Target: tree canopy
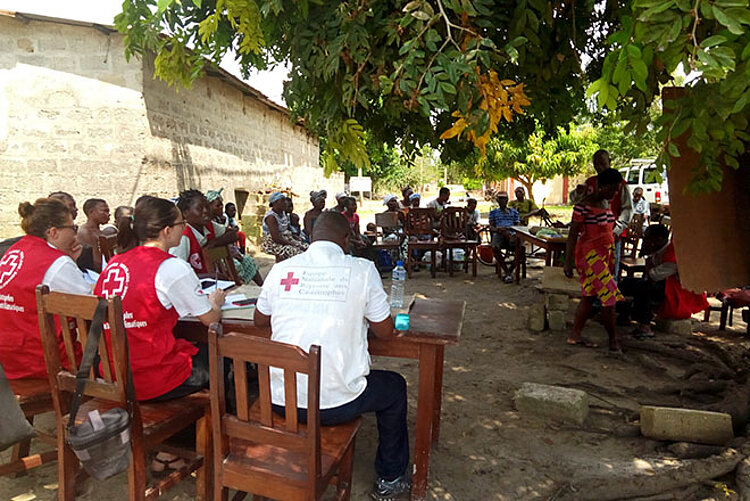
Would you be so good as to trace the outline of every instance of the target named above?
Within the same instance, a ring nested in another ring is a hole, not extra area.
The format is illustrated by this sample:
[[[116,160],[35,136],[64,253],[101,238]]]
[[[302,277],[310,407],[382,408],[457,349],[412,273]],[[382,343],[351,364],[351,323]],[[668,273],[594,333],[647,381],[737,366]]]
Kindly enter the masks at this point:
[[[690,128],[695,139],[690,144],[707,162],[703,179],[712,190],[720,180],[719,160],[736,167],[736,156],[748,138],[748,124],[742,113],[750,99],[747,89],[748,30],[750,15],[746,0],[643,0],[550,2],[543,0],[472,0],[354,1],[333,2],[302,0],[126,0],[115,24],[124,35],[127,55],[155,52],[156,75],[172,84],[189,85],[203,70],[203,57],[218,64],[229,51],[235,53],[244,72],[288,60],[291,70],[283,95],[293,115],[304,118],[308,127],[326,138],[323,160],[328,170],[337,168],[339,159],[364,167],[369,161],[364,137],[409,151],[428,145],[442,149],[444,158],[461,158],[487,146],[491,137],[525,138],[539,126],[550,135],[584,109],[586,88],[607,114],[625,116],[640,133],[649,126],[649,107],[679,63],[703,72],[688,99],[654,124],[666,139]]]

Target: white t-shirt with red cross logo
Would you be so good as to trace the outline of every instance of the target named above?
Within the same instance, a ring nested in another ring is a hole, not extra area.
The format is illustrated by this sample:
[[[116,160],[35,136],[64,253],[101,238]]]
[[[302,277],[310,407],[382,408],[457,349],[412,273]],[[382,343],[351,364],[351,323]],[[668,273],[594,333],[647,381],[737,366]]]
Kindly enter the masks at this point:
[[[381,322],[390,315],[390,308],[379,274],[371,261],[347,255],[336,243],[325,241],[315,241],[306,252],[274,265],[264,282],[256,307],[260,313],[271,317],[273,340],[298,346],[308,352],[311,345],[321,346],[321,388],[320,409],[326,409],[341,406],[357,398],[365,390],[370,367],[367,339],[368,322]],[[282,370],[271,369],[272,402],[279,405],[284,405],[284,387]],[[298,405],[307,408],[307,376],[299,376],[297,381]]]

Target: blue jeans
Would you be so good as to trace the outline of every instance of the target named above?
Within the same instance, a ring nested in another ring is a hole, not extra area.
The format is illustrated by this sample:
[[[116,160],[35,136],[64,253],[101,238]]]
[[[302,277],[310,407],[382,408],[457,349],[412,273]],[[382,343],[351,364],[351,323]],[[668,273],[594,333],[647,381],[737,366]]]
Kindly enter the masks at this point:
[[[354,400],[338,407],[320,410],[321,425],[335,425],[348,422],[367,412],[376,412],[379,441],[375,461],[375,469],[379,477],[388,480],[392,480],[404,474],[409,460],[408,432],[406,422],[407,409],[406,392],[406,382],[400,374],[391,371],[371,370],[368,376],[366,389]],[[298,418],[300,422],[306,422],[307,410],[303,408],[298,408]],[[283,406],[273,405],[274,412],[283,416],[285,414]]]

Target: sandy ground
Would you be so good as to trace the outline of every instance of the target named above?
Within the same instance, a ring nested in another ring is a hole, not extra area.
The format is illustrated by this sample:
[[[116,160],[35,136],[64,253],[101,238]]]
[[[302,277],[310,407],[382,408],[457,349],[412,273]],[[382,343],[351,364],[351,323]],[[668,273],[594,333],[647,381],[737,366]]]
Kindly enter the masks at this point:
[[[621,359],[608,357],[606,348],[588,349],[566,346],[564,332],[532,333],[525,328],[526,308],[544,298],[535,288],[542,270],[530,267],[529,278],[519,286],[500,283],[491,268],[480,265],[477,279],[458,273],[452,278],[441,272],[435,280],[424,270],[407,282],[407,293],[420,293],[428,297],[466,300],[466,316],[460,345],[446,348],[441,438],[431,455],[428,500],[483,500],[548,499],[587,478],[613,475],[663,455],[663,443],[642,438],[633,424],[639,403],[688,404],[684,394],[661,395],[651,391],[681,381],[689,364],[630,349]],[[583,426],[562,425],[522,416],[513,408],[513,392],[526,381],[583,388],[591,393],[592,414]],[[36,469],[24,478],[0,478],[0,500],[56,499],[56,470],[54,465]],[[377,439],[375,418],[367,415],[357,439],[352,500],[365,500],[374,479],[373,462]],[[745,352],[750,342],[742,335],[746,326],[736,315],[735,326],[724,333],[716,333],[718,313],[711,324],[694,323],[694,337],[707,337]],[[413,435],[416,413],[417,363],[398,359],[374,358],[373,367],[395,370],[405,375],[409,385],[409,425]],[[86,481],[80,500],[127,500],[127,481],[123,474],[104,482]],[[167,493],[163,499],[174,500],[192,499],[194,486],[191,479]],[[699,499],[737,499],[732,495],[726,498],[721,484],[703,487]],[[605,333],[599,324],[591,321],[584,334],[606,346]],[[682,341],[673,336],[659,335],[657,341]],[[573,303],[568,315],[572,321]],[[645,358],[654,363],[642,365]],[[270,261],[262,259],[266,269]]]

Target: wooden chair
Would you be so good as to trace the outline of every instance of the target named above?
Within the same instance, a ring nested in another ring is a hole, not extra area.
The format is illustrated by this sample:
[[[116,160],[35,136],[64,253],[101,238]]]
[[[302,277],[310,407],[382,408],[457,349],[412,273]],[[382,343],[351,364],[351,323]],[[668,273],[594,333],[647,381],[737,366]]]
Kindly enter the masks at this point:
[[[132,460],[128,472],[129,500],[153,499],[196,471],[197,485],[197,499],[210,499],[211,459],[210,409],[207,392],[202,392],[182,398],[158,403],[136,403],[131,423]],[[67,321],[60,322],[69,370],[61,363],[54,318],[74,320],[82,345],[100,298],[51,292],[47,286],[38,286],[36,292],[40,323],[40,329],[56,422],[58,458],[58,498],[62,501],[75,500],[75,483],[78,459],[65,442],[68,409],[75,389],[78,364],[74,347],[75,340]],[[101,378],[94,379],[93,369],[83,394],[91,398],[80,406],[77,422],[83,422],[90,411],[97,409],[101,412],[116,406],[127,407],[125,382],[129,369],[129,357],[120,297],[108,298],[107,321],[110,329],[109,344],[103,335],[98,349],[101,360]],[[173,453],[185,459],[187,464],[152,485],[147,487],[147,453],[157,450]],[[196,451],[183,450],[163,444],[165,440],[194,423],[196,424]]]
[[[312,345],[308,354],[298,347],[234,332],[222,335],[222,325],[215,323],[209,329],[211,407],[213,416],[214,452],[214,500],[227,500],[228,488],[253,494],[253,499],[309,500],[320,499],[329,483],[337,485],[336,500],[350,499],[355,437],[361,423],[361,417],[342,425],[321,427],[319,412],[320,380],[320,346]],[[269,366],[284,369],[285,405],[286,420],[272,412]],[[223,370],[225,357],[233,360],[237,407],[236,415],[229,414],[226,409]],[[307,425],[299,424],[297,413],[297,374],[307,374],[308,398]],[[257,362],[260,395],[251,408],[248,404],[245,362]],[[235,500],[244,498],[239,492]]]
[[[625,231],[625,235],[621,240],[622,243],[620,257],[620,266],[617,278],[618,280],[622,278],[623,273],[628,277],[633,277],[636,273],[645,271],[645,260],[637,256],[642,242],[643,230],[643,225],[646,217],[642,214],[635,214]]]
[[[469,240],[467,236],[468,215],[462,207],[448,207],[443,210],[441,214],[440,227],[440,244],[443,252],[448,254],[448,263],[449,275],[453,277],[453,249],[459,248],[464,250],[465,254],[464,265],[464,271],[468,273],[468,264],[470,259],[472,262],[472,276],[477,277],[477,248],[479,244],[479,240]]]
[[[8,380],[28,421],[33,425],[34,416],[53,411],[52,399],[48,380],[38,379],[17,379]],[[54,449],[30,455],[31,438],[13,445],[10,461],[0,466],[0,476],[12,474],[23,475],[27,471],[31,469],[53,461],[57,459],[57,450]],[[55,436],[36,429],[37,439],[55,447],[57,443]]]
[[[235,282],[238,286],[244,284],[236,270],[233,259],[230,252],[229,246],[218,246],[216,247],[202,249],[202,253],[208,272],[212,274],[217,273]]]
[[[108,262],[112,259],[112,258],[118,251],[117,234],[110,235],[99,235],[99,250],[103,258]]]
[[[430,208],[410,208],[406,215],[406,222],[405,233],[408,240],[407,245],[407,274],[410,279],[412,275],[412,267],[418,261],[414,258],[412,250],[421,250],[430,251],[431,255],[431,276],[435,279],[437,262],[436,257],[436,253],[440,248],[440,243],[436,238],[433,228],[434,218],[434,209]]]

